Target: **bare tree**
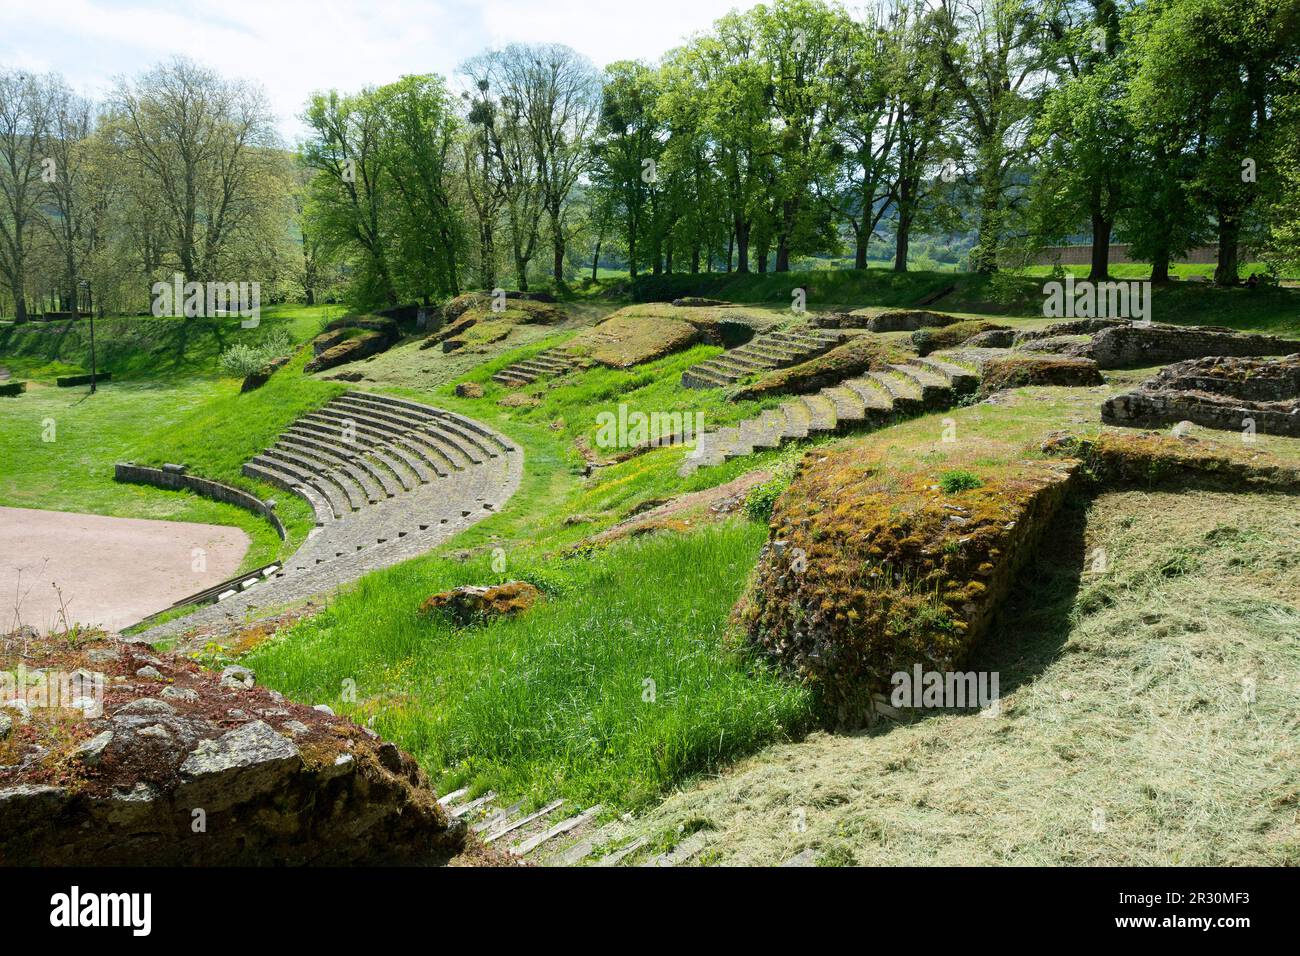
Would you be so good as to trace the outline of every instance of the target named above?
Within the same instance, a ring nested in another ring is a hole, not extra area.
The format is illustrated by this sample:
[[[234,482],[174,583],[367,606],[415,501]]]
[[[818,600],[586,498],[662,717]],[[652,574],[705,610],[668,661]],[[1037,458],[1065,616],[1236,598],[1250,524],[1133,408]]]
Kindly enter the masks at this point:
[[[39,220],[42,188],[42,173],[50,168],[42,153],[48,122],[48,101],[40,82],[31,76],[16,72],[0,72],[0,272],[10,289],[14,302],[16,322],[27,321],[27,303],[28,261],[33,228]]]
[[[186,280],[208,281],[220,270],[226,246],[239,234],[258,222],[259,189],[268,171],[262,167],[271,160],[270,148],[276,144],[272,118],[264,94],[253,86],[221,78],[217,73],[180,57],[149,71],[133,82],[120,81],[110,101],[120,133],[126,144],[125,154],[151,188],[150,201],[167,227],[170,250]]]

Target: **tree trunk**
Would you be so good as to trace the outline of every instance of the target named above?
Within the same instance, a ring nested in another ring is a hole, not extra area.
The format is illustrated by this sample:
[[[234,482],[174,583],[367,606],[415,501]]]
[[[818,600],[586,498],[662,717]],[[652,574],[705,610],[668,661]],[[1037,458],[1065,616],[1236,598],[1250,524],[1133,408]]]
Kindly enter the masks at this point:
[[[900,208],[896,239],[896,248],[893,268],[895,272],[906,272],[909,247],[910,241],[911,215],[910,211],[904,213]]]
[[[564,278],[563,265],[565,253],[565,245],[562,230],[558,216],[553,214],[552,219],[553,249],[554,256],[553,267],[553,277],[557,287],[562,285]]]
[[[700,270],[700,247],[698,243],[695,243],[692,247],[691,265],[690,270],[691,274],[698,274]]]
[[[602,239],[598,238],[596,242],[593,257],[591,278],[593,283],[597,281],[598,277],[598,268]]]
[[[866,230],[858,227],[855,231],[855,263],[854,268],[858,270],[863,270],[867,268],[867,248],[869,236]]]
[[[1226,214],[1220,213],[1218,235],[1219,241],[1218,262],[1214,275],[1215,283],[1221,285],[1236,285],[1239,281],[1238,245],[1241,224],[1234,214]]]
[[[1094,210],[1091,218],[1092,228],[1091,263],[1090,272],[1088,277],[1091,282],[1104,281],[1109,279],[1109,250],[1112,222]]]
[[[305,298],[307,306],[311,306],[315,305],[315,295],[314,288],[308,285],[305,289]]]
[[[739,216],[735,217],[735,227],[734,231],[737,260],[736,272],[746,273],[750,272],[749,258],[749,247],[751,224]],[[729,246],[729,267],[731,250]]]

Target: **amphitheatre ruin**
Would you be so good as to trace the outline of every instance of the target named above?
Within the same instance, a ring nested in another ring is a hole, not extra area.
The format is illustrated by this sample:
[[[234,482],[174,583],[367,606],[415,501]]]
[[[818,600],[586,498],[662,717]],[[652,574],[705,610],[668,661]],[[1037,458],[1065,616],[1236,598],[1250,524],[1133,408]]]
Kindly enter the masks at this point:
[[[530,641],[581,642],[601,604],[627,609],[622,574],[656,587],[713,588],[707,568],[683,569],[681,582],[652,576],[683,545],[700,560],[738,535],[749,558],[719,595],[715,663],[735,680],[760,680],[786,727],[769,745],[823,750],[848,728],[918,734],[935,720],[1014,721],[1052,665],[1035,678],[984,663],[999,659],[1046,574],[1066,575],[1065,605],[1077,608],[1100,582],[1179,544],[1146,540],[1153,556],[1139,558],[1092,531],[1090,513],[1192,495],[1255,520],[1252,501],[1285,503],[1300,483],[1298,340],[1225,328],[1101,318],[1059,321],[914,307],[831,308],[810,312],[692,298],[574,310],[546,295],[514,295],[503,308],[471,292],[417,323],[409,311],[340,318],[236,387],[215,440],[242,443],[238,462],[196,443],[191,458],[137,443],[132,454],[94,467],[95,481],[138,494],[216,503],[270,529],[270,550],[240,528],[5,509],[6,589],[18,589],[6,664],[27,674],[6,691],[0,820],[6,850],[55,864],[88,853],[119,863],[517,861],[551,865],[687,864],[730,853],[743,862],[811,862],[819,851],[796,835],[728,845],[757,826],[743,814],[662,846],[648,834],[762,770],[763,751],[718,783],[702,782],[667,803],[583,798],[581,788],[527,795],[456,773],[449,750],[411,757],[395,715],[439,694],[414,675],[379,678],[355,657],[340,668],[321,662],[322,642],[397,644],[376,661],[419,660],[422,643],[479,644],[464,667],[488,683],[496,653],[538,655]],[[43,689],[86,717],[70,731],[27,703],[34,675],[72,673],[72,686]],[[704,431],[647,438],[626,428],[628,410],[683,412]],[[36,381],[7,401],[37,425],[67,391]],[[624,689],[633,702],[686,692],[647,669]],[[203,806],[223,838],[195,844],[184,835],[187,807]],[[20,599],[48,576],[61,601],[30,613]],[[897,676],[922,673],[935,674],[931,697],[896,693]],[[6,347],[41,348],[50,326],[7,332]],[[1079,625],[1067,615],[1042,637],[1061,654]],[[300,410],[275,407],[304,382],[314,391]],[[1247,534],[1228,518],[1197,531],[1206,537]],[[207,563],[201,576],[183,573],[198,539]],[[238,418],[270,416],[251,445]],[[639,632],[630,619],[608,632],[617,646]],[[974,687],[992,673],[995,700],[974,700]],[[99,522],[77,540],[61,528],[80,519]],[[691,591],[683,609],[692,628],[700,596]],[[204,426],[183,419],[153,436]],[[99,398],[132,384],[114,377]]]
[[[788,867],[1035,867],[1035,874],[943,894],[972,919],[1044,917],[1072,930],[1131,915],[1110,892],[1246,890],[1222,869],[1300,866],[1300,162],[1300,0],[882,0],[726,0],[663,6],[477,2],[451,13],[419,3],[206,6],[79,0],[77,18],[37,7],[0,23],[0,870],[30,866],[13,882],[60,929],[58,894],[148,885],[191,937],[201,902],[233,887],[238,933],[254,911],[277,925],[354,923],[373,937],[374,913],[423,914],[437,879],[526,878],[545,869]],[[870,898],[896,928],[929,897],[883,873]]]

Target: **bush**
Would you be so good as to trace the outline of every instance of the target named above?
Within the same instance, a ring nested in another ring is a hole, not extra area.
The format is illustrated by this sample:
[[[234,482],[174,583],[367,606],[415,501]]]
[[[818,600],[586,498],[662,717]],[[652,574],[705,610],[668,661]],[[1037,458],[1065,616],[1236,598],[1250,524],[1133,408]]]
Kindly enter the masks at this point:
[[[946,472],[940,477],[940,487],[947,495],[982,487],[984,483],[980,478],[969,471],[959,469]]]
[[[272,330],[256,344],[238,344],[224,351],[219,358],[219,363],[222,370],[231,376],[246,377],[258,371],[274,359],[291,352],[295,345],[288,329],[277,328]]]
[[[752,520],[766,523],[770,520],[776,500],[788,489],[790,478],[781,476],[776,476],[752,489],[747,496],[745,503],[745,513]]]

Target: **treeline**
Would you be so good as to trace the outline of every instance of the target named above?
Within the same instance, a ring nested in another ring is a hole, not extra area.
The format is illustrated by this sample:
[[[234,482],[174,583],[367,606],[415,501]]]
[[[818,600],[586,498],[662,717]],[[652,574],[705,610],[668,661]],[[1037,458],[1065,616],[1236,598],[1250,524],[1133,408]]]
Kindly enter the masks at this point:
[[[787,270],[806,258],[848,256],[865,269],[874,243],[905,271],[915,236],[969,235],[968,268],[986,271],[1021,265],[1042,245],[1091,241],[1093,278],[1106,277],[1108,245],[1127,241],[1159,282],[1179,256],[1203,242],[1219,243],[1218,283],[1236,283],[1243,246],[1279,269],[1300,261],[1300,0],[886,0],[863,14],[823,0],[781,0],[724,18],[654,64],[618,61],[601,70],[563,45],[514,45],[471,58],[450,78],[411,75],[384,87],[314,95],[302,115],[309,133],[293,150],[282,148],[261,93],[183,60],[159,66],[92,105],[55,78],[0,73],[0,292],[20,316],[29,301],[114,310],[140,308],[153,281],[179,271],[187,280],[262,281],[264,298],[342,294],[360,306],[440,299],[469,287],[569,283],[606,262],[632,273]]]

